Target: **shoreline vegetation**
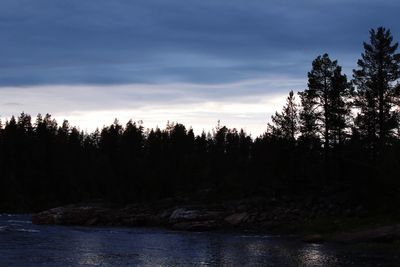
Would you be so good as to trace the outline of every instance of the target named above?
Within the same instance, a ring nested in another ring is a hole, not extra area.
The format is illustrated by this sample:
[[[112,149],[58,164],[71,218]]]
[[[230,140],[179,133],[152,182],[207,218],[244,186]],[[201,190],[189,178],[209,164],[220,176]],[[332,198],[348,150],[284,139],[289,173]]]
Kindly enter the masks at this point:
[[[399,238],[400,172],[400,54],[396,53],[399,44],[394,42],[390,30],[380,27],[370,30],[370,40],[363,44],[364,50],[350,81],[337,61],[324,54],[313,60],[306,89],[298,93],[299,102],[294,92],[290,92],[282,111],[275,114],[263,135],[253,138],[243,130],[229,129],[219,123],[212,132],[195,135],[192,129],[178,123],[168,123],[165,129],[144,129],[140,122],[129,121],[124,127],[117,120],[111,125],[90,133],[83,133],[65,121],[60,125],[48,114],[43,117],[39,114],[33,123],[30,115],[23,113],[17,118],[13,117],[0,126],[0,211],[45,211],[32,216],[35,223],[49,223],[95,225],[164,225],[187,230],[230,227],[264,231],[275,230],[290,233],[319,234],[310,236],[308,240],[326,239],[321,236],[357,229],[375,229],[370,234],[383,235],[382,239],[395,240]],[[84,205],[66,206],[72,203],[84,203],[91,199],[101,199],[101,204],[86,209]],[[387,228],[378,228],[385,225],[395,225]]]

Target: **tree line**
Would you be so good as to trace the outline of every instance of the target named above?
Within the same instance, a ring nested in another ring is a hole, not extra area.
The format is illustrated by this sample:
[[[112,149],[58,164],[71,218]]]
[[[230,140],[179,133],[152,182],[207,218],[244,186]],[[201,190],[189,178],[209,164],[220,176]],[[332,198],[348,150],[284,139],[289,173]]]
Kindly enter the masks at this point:
[[[49,114],[36,116],[34,122],[29,114],[22,113],[19,117],[12,117],[0,126],[0,210],[36,210],[64,204],[94,199],[122,203],[157,200],[170,197],[195,198],[211,201],[227,198],[238,198],[257,195],[266,196],[314,196],[322,199],[334,195],[342,195],[348,202],[393,205],[398,204],[400,185],[400,84],[400,54],[396,53],[398,43],[394,42],[390,30],[382,27],[370,30],[370,40],[363,44],[364,50],[353,73],[353,78],[349,80],[336,60],[331,60],[327,53],[313,60],[306,89],[298,93],[299,102],[294,92],[290,91],[282,111],[273,115],[265,133],[254,139],[243,130],[230,129],[219,124],[210,132],[195,135],[192,129],[178,123],[168,123],[165,129],[144,129],[141,122],[129,121],[124,127],[116,119],[113,124],[91,133],[84,133],[66,121],[59,125]]]

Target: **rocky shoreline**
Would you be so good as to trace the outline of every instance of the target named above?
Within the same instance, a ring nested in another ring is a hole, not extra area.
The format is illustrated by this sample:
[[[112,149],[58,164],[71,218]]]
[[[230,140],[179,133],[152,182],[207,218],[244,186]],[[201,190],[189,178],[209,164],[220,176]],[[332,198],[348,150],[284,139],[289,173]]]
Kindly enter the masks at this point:
[[[134,204],[122,207],[111,206],[99,203],[91,203],[71,205],[55,208],[37,213],[32,215],[32,223],[37,224],[80,225],[83,226],[113,226],[144,227],[161,226],[176,230],[195,231],[201,231],[231,229],[255,229],[263,227],[267,216],[254,210],[248,210],[244,207],[234,208],[230,205],[226,204],[200,205],[202,204],[170,205],[167,201],[149,204]]]
[[[362,207],[357,207],[352,210],[346,209],[344,211],[334,205],[314,204],[301,203],[293,201],[279,201],[275,199],[254,198],[244,200],[210,204],[188,203],[183,204],[175,200],[168,199],[152,203],[140,203],[124,206],[109,205],[102,203],[83,203],[59,207],[32,214],[32,220],[33,224],[96,226],[154,227],[163,227],[176,230],[193,231],[210,231],[225,230],[296,234],[300,235],[305,242],[317,243],[326,241],[347,242],[390,242],[400,240],[400,224],[385,226],[378,225],[367,228],[321,234],[317,231],[303,230],[302,226],[312,223],[320,217],[333,216],[337,218],[342,218],[350,213],[357,217],[368,217],[368,212]],[[334,220],[332,224],[337,223],[341,220]]]

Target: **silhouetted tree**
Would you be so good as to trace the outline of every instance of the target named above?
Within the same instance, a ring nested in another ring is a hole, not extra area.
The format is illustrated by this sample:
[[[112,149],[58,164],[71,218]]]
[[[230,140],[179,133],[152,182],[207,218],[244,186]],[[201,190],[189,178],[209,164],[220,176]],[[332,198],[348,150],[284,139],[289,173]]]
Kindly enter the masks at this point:
[[[398,111],[394,109],[399,102],[400,92],[396,83],[400,76],[400,54],[396,53],[398,47],[398,43],[393,43],[393,38],[390,31],[380,26],[379,28],[370,30],[370,43],[364,43],[364,51],[357,63],[359,69],[353,70],[354,82],[356,89],[355,105],[361,110],[356,119],[356,124],[360,133],[370,147],[374,150],[378,142],[382,145],[386,143],[389,138],[393,136],[398,122]]]
[[[301,108],[299,113],[300,129],[301,134],[300,141],[308,146],[314,147],[319,145],[320,140],[318,136],[319,129],[319,125],[317,123],[318,115],[315,111],[315,106],[316,104],[314,100],[313,91],[304,91],[299,93],[301,104]]]
[[[293,91],[290,91],[286,101],[286,105],[283,108],[281,113],[276,112],[275,115],[271,116],[272,124],[267,124],[272,134],[276,136],[290,140],[294,140],[298,132],[298,110]]]
[[[348,101],[351,95],[351,90],[347,80],[346,76],[341,73],[341,67],[337,65],[337,61],[332,61],[329,57],[327,53],[322,56],[318,56],[312,63],[312,69],[308,74],[308,87],[301,96],[303,107],[302,117],[303,116],[304,128],[306,133],[314,135],[317,130],[323,138],[325,151],[333,144],[343,142],[344,132],[347,127],[347,119],[350,112],[350,108]],[[315,122],[309,121],[314,119]]]

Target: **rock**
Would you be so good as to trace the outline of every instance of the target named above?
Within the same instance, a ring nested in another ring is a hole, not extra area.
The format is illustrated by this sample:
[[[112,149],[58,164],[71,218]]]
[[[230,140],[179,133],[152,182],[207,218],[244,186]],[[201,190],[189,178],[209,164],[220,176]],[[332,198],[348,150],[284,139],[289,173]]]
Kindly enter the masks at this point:
[[[366,230],[354,232],[337,234],[333,236],[332,240],[342,242],[391,242],[395,241],[400,240],[400,223],[399,225],[387,226]]]
[[[54,208],[49,210],[38,213],[32,215],[32,223],[37,224],[60,224],[60,222],[64,212],[64,209],[62,208]]]
[[[322,205],[318,202],[309,201],[309,206],[293,201],[278,201],[274,199],[268,200],[264,198],[251,198],[248,199],[218,203],[185,202],[175,199],[164,201],[137,203],[121,206],[96,202],[84,203],[55,208],[32,215],[32,222],[36,224],[52,224],[94,226],[100,225],[109,226],[164,226],[179,230],[206,230],[219,229],[223,227],[247,230],[255,230],[278,229],[285,225],[294,226],[299,223],[326,215],[335,210],[342,211],[331,204]],[[384,229],[369,232],[345,233],[336,236],[336,240],[387,240],[400,239],[400,231],[396,228]],[[321,236],[312,235],[304,237],[304,242],[321,242]],[[362,214],[366,208],[361,206],[354,210],[348,209],[345,213],[352,214]]]
[[[101,207],[97,206],[77,206],[72,205],[68,206],[55,208],[32,215],[32,222],[35,224],[50,224],[73,225],[86,225],[88,226],[102,224],[100,223],[105,222],[114,221],[114,213]]]
[[[168,220],[170,217],[172,213],[170,210],[166,210],[162,212],[159,216],[162,220],[163,219]]]
[[[183,208],[179,208],[175,210],[174,210],[170,216],[169,218],[170,222],[187,221],[199,220],[198,219],[203,215],[197,210],[191,210]]]
[[[182,208],[176,208],[171,214],[168,220],[169,224],[171,228],[176,230],[195,231],[205,231],[217,229],[221,226],[221,220],[222,213],[218,211],[213,211],[207,210],[203,207],[188,207]]]
[[[185,221],[198,221],[196,222],[205,221],[210,221],[215,220],[215,221],[220,219],[222,213],[218,211],[210,211],[203,208],[202,209],[186,208],[176,208],[172,213],[169,218],[169,222],[173,224],[174,223]]]
[[[307,243],[320,243],[324,242],[324,237],[322,235],[316,234],[310,234],[312,235],[308,235],[304,236],[302,240]]]
[[[94,217],[96,218],[93,218],[86,222],[86,225],[91,226],[93,226],[97,224],[98,222],[98,218]]]
[[[225,218],[225,221],[229,224],[236,226],[237,226],[243,223],[248,219],[249,215],[248,216],[247,212],[243,212],[241,213],[236,213],[229,216]]]

